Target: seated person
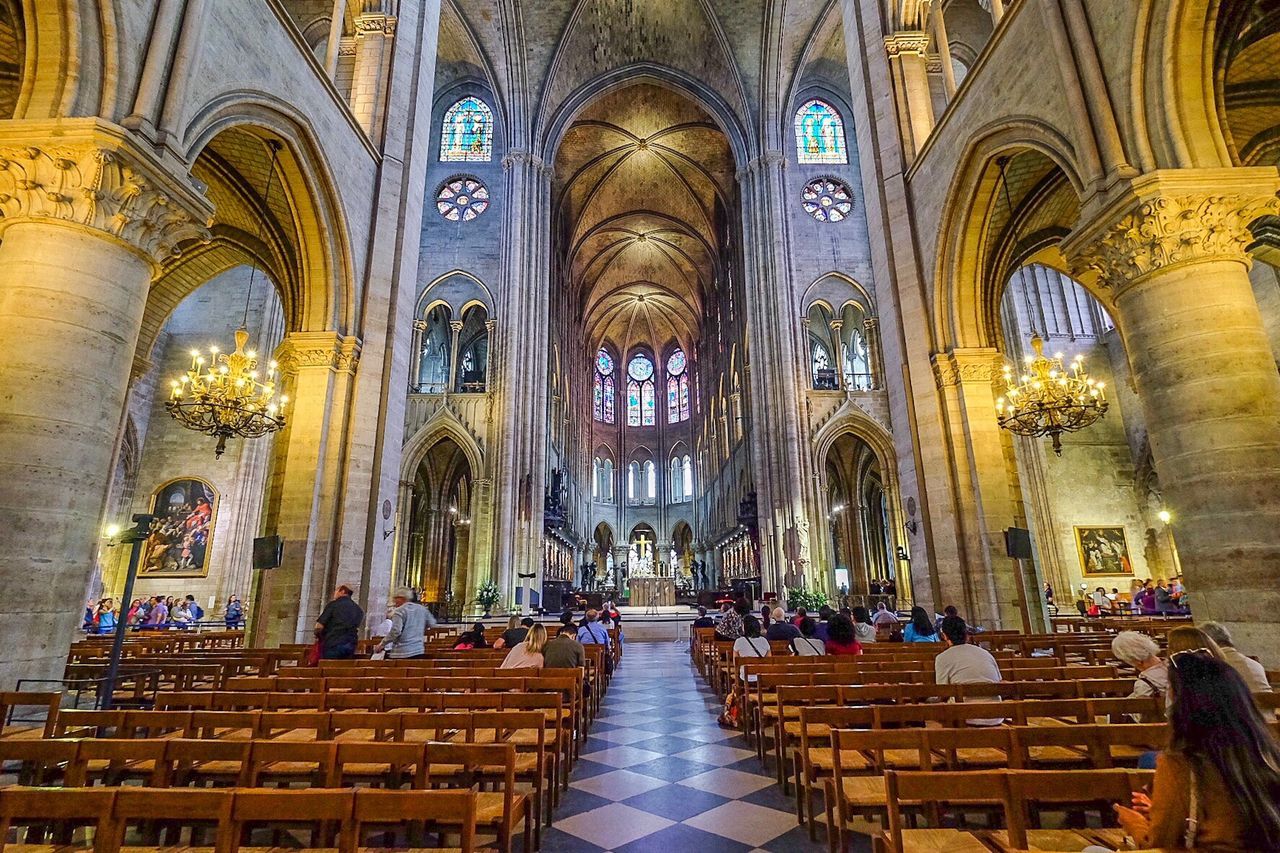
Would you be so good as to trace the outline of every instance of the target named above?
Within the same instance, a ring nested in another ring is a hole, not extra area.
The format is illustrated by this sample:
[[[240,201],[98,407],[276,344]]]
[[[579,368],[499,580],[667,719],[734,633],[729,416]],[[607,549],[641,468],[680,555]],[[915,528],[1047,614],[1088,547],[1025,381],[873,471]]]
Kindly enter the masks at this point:
[[[800,629],[794,624],[786,620],[785,612],[780,606],[773,610],[771,619],[764,637],[770,641],[780,640],[789,641],[801,635]]]
[[[793,638],[790,643],[793,654],[799,656],[821,656],[825,654],[826,650],[824,641],[816,638],[816,632],[817,624],[812,617],[806,617],[799,627],[800,636]]]
[[[698,617],[692,624],[693,629],[704,628],[713,628],[715,625],[715,620],[707,614],[707,609],[702,606],[697,607]]]
[[[1233,639],[1226,627],[1216,622],[1207,622],[1200,625],[1201,630],[1217,644],[1223,659],[1238,672],[1252,693],[1272,692],[1265,668],[1261,663],[1245,655],[1235,648]]]
[[[1199,649],[1172,654],[1168,668],[1169,684],[1172,700],[1169,711],[1169,748],[1159,756],[1151,794],[1134,793],[1133,807],[1115,806],[1120,823],[1139,848],[1272,851],[1280,850],[1280,743],[1264,721],[1243,680],[1229,664]]]
[[[960,616],[950,615],[942,620],[941,632],[946,649],[937,655],[934,661],[936,683],[940,685],[961,684],[998,683],[1002,680],[1002,675],[994,656],[980,646],[969,644],[967,626]],[[970,719],[965,722],[973,726],[997,726],[1004,722],[1003,718],[987,719]],[[1000,696],[975,698],[965,701],[1000,701]]]
[[[743,636],[744,618],[750,614],[750,605],[744,600],[739,600],[722,617],[716,629],[716,639],[731,641]]]
[[[836,614],[830,621],[828,627],[828,639],[825,644],[825,651],[827,655],[836,656],[858,655],[862,654],[862,649],[856,638],[852,620],[844,614]]]
[[[1165,699],[1167,705],[1169,679],[1167,663],[1159,658],[1159,647],[1151,637],[1135,631],[1121,631],[1112,641],[1112,652],[1119,660],[1132,666],[1137,670],[1137,678],[1130,696],[1134,698],[1155,696]]]
[[[494,644],[494,648],[500,649],[505,648],[513,648],[523,642],[527,638],[530,628],[534,625],[534,621],[531,617],[527,617],[522,620],[516,614],[509,617],[507,628],[502,635]]]
[[[911,617],[903,630],[903,642],[938,642],[938,635],[933,623],[929,618],[923,607],[917,606],[911,609]]]
[[[585,668],[585,649],[576,639],[576,627],[571,623],[561,625],[555,638],[549,640],[543,648],[544,668],[548,669],[563,668]]]
[[[529,630],[525,641],[512,647],[500,667],[504,669],[519,668],[541,668],[545,665],[543,651],[547,643],[547,633],[545,627],[539,624],[534,624]]]
[[[761,636],[760,624],[758,619],[753,615],[749,613],[743,618],[743,635],[735,640],[732,649],[735,659],[742,658],[758,658],[769,657],[771,652],[769,642]],[[745,668],[740,668],[740,677],[745,677]],[[756,677],[752,676],[747,680],[754,681]]]
[[[477,621],[469,631],[461,633],[453,647],[455,649],[463,649],[486,648],[488,644],[485,638],[485,629],[483,623]]]
[[[877,641],[877,630],[871,619],[868,609],[863,606],[857,606],[852,609],[852,616],[856,637],[860,644],[873,643]]]

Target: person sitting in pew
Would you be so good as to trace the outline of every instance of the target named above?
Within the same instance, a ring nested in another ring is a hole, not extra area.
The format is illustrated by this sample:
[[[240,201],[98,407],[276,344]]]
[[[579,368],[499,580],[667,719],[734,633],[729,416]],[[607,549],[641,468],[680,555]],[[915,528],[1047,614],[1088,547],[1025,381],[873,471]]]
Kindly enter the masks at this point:
[[[817,624],[812,617],[807,617],[799,626],[799,635],[791,640],[790,645],[793,654],[799,656],[823,656],[826,651],[824,641],[816,637]]]
[[[1216,622],[1206,622],[1200,625],[1201,630],[1217,644],[1224,660],[1236,670],[1253,693],[1270,692],[1272,689],[1268,680],[1265,667],[1259,662],[1248,657],[1236,649],[1231,635],[1225,626]]]
[[[1169,658],[1169,687],[1171,695],[1169,748],[1159,756],[1151,794],[1135,793],[1132,807],[1114,806],[1119,820],[1138,848],[1165,848],[1215,850],[1280,851],[1280,744],[1261,716],[1246,685],[1236,671],[1206,648],[1177,652]]]
[[[979,646],[970,644],[966,621],[958,615],[947,615],[942,621],[940,630],[946,649],[935,657],[935,680],[938,685],[990,683],[999,683],[1003,678],[993,654]],[[997,726],[1004,722],[1003,718],[969,719],[965,723],[974,726]],[[976,697],[968,701],[1000,701],[1000,696],[990,697]]]
[[[1134,667],[1138,673],[1131,696],[1133,698],[1152,696],[1163,698],[1168,702],[1168,691],[1169,679],[1167,663],[1159,657],[1159,647],[1149,636],[1135,631],[1121,631],[1112,641],[1112,652],[1119,660]]]

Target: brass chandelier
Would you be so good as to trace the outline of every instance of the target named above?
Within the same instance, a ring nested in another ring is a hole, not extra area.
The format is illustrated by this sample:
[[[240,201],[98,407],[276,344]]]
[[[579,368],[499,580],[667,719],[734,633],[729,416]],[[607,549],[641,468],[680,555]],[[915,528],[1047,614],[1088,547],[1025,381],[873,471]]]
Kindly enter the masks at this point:
[[[252,265],[242,325],[235,333],[235,350],[229,353],[221,352],[217,346],[209,347],[208,358],[198,350],[191,351],[191,366],[185,374],[171,381],[171,394],[165,404],[166,410],[186,428],[216,437],[215,458],[221,458],[229,438],[256,438],[277,431],[285,425],[284,407],[289,399],[283,395],[276,399],[277,363],[271,360],[264,374],[259,371],[257,352],[245,349],[250,337],[247,327],[248,312],[257,271],[256,259]],[[268,209],[272,181],[281,145],[277,140],[268,140],[272,155],[263,201],[264,211]]]
[[[1055,454],[1062,455],[1061,434],[1089,427],[1104,415],[1108,407],[1103,383],[1090,378],[1084,370],[1083,357],[1077,354],[1068,367],[1064,366],[1062,353],[1057,353],[1051,358],[1043,354],[1044,341],[1035,334],[1030,342],[1036,354],[1026,356],[1026,371],[1014,380],[1013,366],[1006,364],[1003,369],[1006,393],[996,401],[998,426],[1015,434],[1029,437],[1050,436]]]
[[[192,350],[192,364],[187,373],[171,382],[171,395],[165,406],[170,414],[186,428],[218,437],[214,457],[221,457],[229,437],[256,438],[280,429],[286,424],[283,409],[288,397],[282,396],[275,400],[277,362],[270,362],[265,376],[260,377],[256,351],[244,350],[249,338],[248,330],[242,327],[235,332],[236,347],[233,353],[220,353],[217,347],[210,347],[208,360],[199,350]]]

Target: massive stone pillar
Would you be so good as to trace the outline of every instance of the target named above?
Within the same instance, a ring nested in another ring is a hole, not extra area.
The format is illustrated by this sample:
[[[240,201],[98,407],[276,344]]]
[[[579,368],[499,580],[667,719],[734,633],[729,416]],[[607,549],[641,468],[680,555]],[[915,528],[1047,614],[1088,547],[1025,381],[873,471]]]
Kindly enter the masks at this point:
[[[785,595],[785,586],[827,589],[830,579],[814,577],[810,520],[819,504],[812,469],[812,457],[801,421],[803,401],[799,353],[806,348],[795,338],[802,333],[793,319],[797,312],[789,261],[789,243],[785,220],[773,214],[785,206],[786,192],[784,177],[785,155],[774,149],[753,161],[739,176],[746,214],[744,241],[748,322],[752,359],[748,379],[752,384],[751,400],[765,416],[753,422],[751,440],[760,526],[762,591]],[[726,420],[720,426],[721,434],[729,436]]]
[[[1067,243],[1068,254],[1081,270],[1094,274],[1101,292],[1110,298],[1133,373],[1168,511],[1172,514],[1180,559],[1195,617],[1227,623],[1241,648],[1264,657],[1269,665],[1280,664],[1280,460],[1280,381],[1248,276],[1249,224],[1260,216],[1280,212],[1276,169],[1158,171],[1133,180],[1123,195],[1099,207]]]
[[[518,583],[515,574],[536,571],[541,564],[543,500],[546,479],[548,340],[550,275],[551,167],[527,150],[513,149],[503,158],[506,211],[502,249],[502,310],[497,339],[500,354],[496,400],[501,413],[498,460],[491,472],[500,473],[494,548],[495,578],[504,595],[503,606],[512,604]],[[531,589],[540,591],[540,578],[535,578]]]
[[[309,641],[317,615],[338,583],[348,583],[368,609],[382,607],[383,600],[369,600],[361,587],[361,565],[338,560],[339,525],[345,492],[342,481],[347,426],[360,350],[357,340],[329,332],[295,332],[287,334],[277,353],[285,392],[289,397],[286,426],[277,437],[265,530],[282,536],[285,544],[282,567],[262,573],[251,627],[256,645],[272,645]]]
[[[991,627],[1018,629],[1023,627],[1021,603],[1025,593],[1029,617],[1034,628],[1043,628],[1038,597],[1040,582],[1031,563],[1023,566],[1024,576],[1020,581],[1018,563],[1005,555],[1004,530],[1021,524],[1020,496],[1011,483],[1011,458],[1006,452],[1006,440],[997,423],[993,382],[1000,376],[1003,360],[993,348],[955,349],[935,358],[935,375],[946,409],[956,481],[960,484],[955,512],[963,537],[963,559],[954,565],[939,566],[938,573],[949,598],[939,604],[957,604],[970,620]]]
[[[0,581],[9,592],[0,601],[0,688],[11,689],[18,678],[59,678],[83,610],[83,596],[98,542],[122,410],[149,285],[157,263],[181,241],[201,237],[212,208],[191,186],[138,148],[126,130],[95,120],[0,123],[0,338],[9,345],[0,380]]]

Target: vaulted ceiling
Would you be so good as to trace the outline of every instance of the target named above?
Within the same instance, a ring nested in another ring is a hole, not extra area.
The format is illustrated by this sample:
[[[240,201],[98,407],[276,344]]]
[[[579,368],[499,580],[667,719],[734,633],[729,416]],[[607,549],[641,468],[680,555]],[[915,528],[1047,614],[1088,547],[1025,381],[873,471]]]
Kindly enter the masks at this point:
[[[568,294],[581,314],[590,346],[609,342],[625,355],[633,346],[647,345],[660,350],[673,339],[689,350],[697,339],[707,295],[717,280],[720,234],[735,191],[733,157],[724,135],[703,109],[677,93],[646,83],[638,83],[604,95],[586,108],[568,129],[557,153],[554,194]]]

